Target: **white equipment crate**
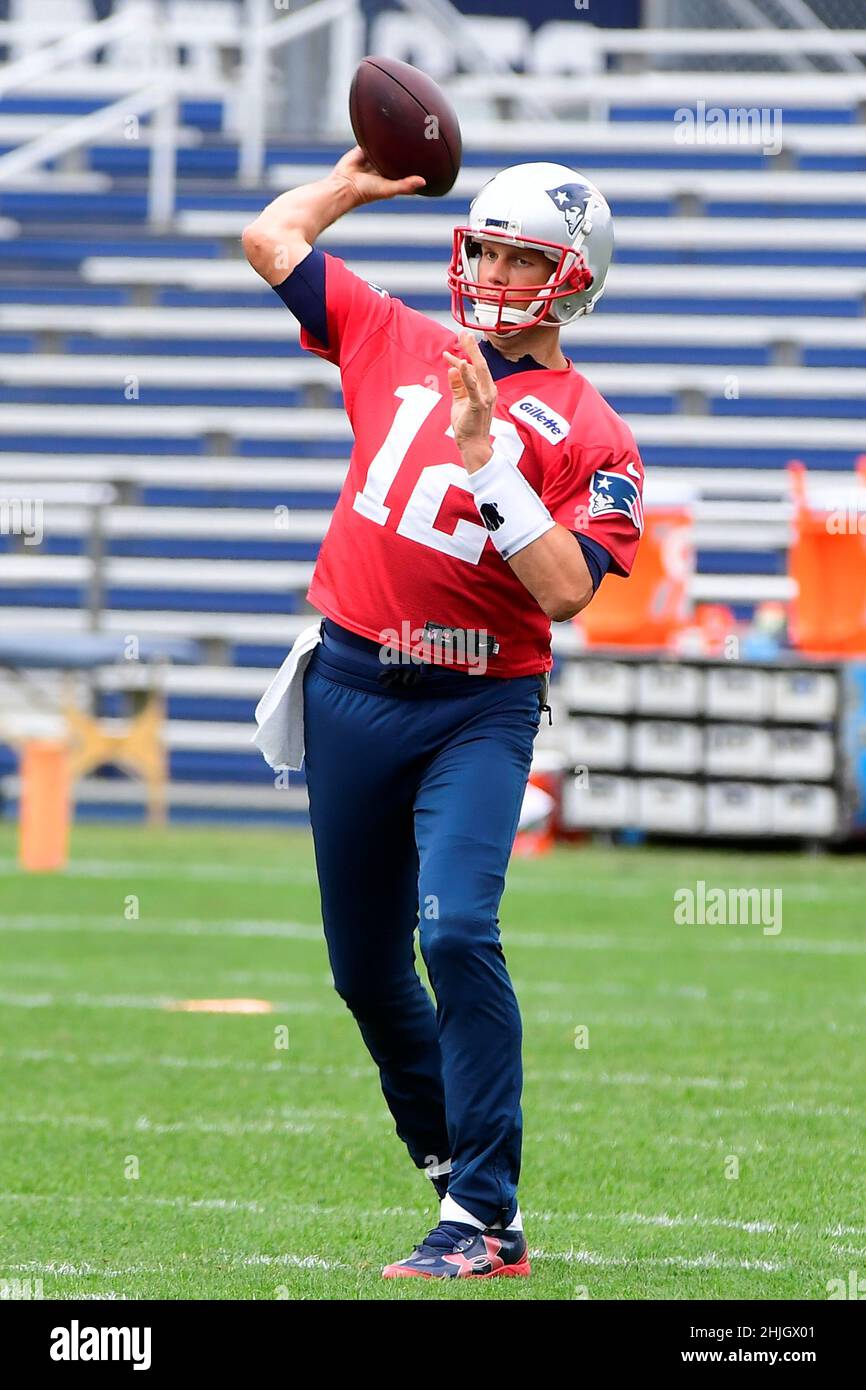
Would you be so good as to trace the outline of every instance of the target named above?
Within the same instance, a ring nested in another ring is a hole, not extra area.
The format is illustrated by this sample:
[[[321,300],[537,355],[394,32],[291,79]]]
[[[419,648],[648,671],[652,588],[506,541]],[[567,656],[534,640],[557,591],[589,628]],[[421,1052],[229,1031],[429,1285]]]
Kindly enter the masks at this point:
[[[817,722],[829,722],[835,717],[838,706],[838,685],[836,677],[828,672],[815,672],[803,670],[776,672],[773,680],[772,703],[772,716],[775,720],[806,723]]]
[[[696,667],[677,664],[670,662],[640,664],[637,674],[636,706],[639,713],[648,715],[695,716],[701,712],[704,695],[704,673]]]
[[[568,707],[585,712],[599,711],[605,714],[619,714],[628,712],[633,706],[635,678],[634,668],[627,663],[593,658],[569,662],[565,667],[559,682],[560,697]]]
[[[568,829],[603,829],[635,824],[635,801],[634,782],[629,778],[590,773],[588,778],[564,776],[562,786],[561,817],[563,826]]]
[[[695,783],[673,779],[647,778],[637,782],[637,816],[639,825],[643,830],[673,833],[698,833],[702,828],[702,789]]]
[[[835,750],[833,738],[827,731],[815,729],[786,729],[772,730],[770,734],[771,746],[770,775],[780,780],[799,781],[824,781],[832,778],[835,766]]]
[[[720,782],[709,784],[706,789],[705,818],[705,829],[709,834],[740,835],[747,836],[770,833],[770,790],[764,786],[745,782]]]
[[[708,717],[747,720],[757,720],[767,717],[770,711],[772,688],[772,672],[733,666],[727,667],[716,667],[707,671],[705,709]]]
[[[628,725],[622,720],[590,715],[573,715],[568,718],[566,747],[569,761],[572,765],[584,765],[591,769],[616,770],[625,767],[628,761]]]
[[[702,738],[700,728],[694,724],[649,720],[636,722],[632,730],[632,763],[636,770],[667,774],[697,772],[702,763]]]
[[[706,731],[706,772],[711,775],[727,777],[752,777],[769,775],[769,767],[771,756],[771,737],[765,728],[732,723],[708,725]]]
[[[774,833],[821,837],[831,836],[836,833],[838,826],[838,799],[835,790],[829,787],[790,783],[771,788],[771,827]]]

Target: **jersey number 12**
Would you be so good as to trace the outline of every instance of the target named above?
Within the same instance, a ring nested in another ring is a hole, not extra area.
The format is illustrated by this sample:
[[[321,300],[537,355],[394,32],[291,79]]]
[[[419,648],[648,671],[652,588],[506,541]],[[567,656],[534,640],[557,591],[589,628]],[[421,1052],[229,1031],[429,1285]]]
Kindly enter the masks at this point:
[[[467,484],[467,474],[464,466],[451,462],[426,465],[421,471],[396,528],[398,534],[416,542],[473,564],[478,564],[489,534],[482,523],[460,518],[451,534],[436,528],[434,524],[448,489],[455,486],[474,496]],[[394,393],[401,401],[385,440],[371,462],[363,489],[357,492],[353,504],[353,509],[377,525],[385,525],[391,511],[385,500],[410,447],[431,412],[442,398],[441,393],[419,384],[397,387]],[[493,453],[517,468],[525,447],[514,423],[494,417],[491,423]],[[454,438],[453,428],[449,427],[444,436]]]

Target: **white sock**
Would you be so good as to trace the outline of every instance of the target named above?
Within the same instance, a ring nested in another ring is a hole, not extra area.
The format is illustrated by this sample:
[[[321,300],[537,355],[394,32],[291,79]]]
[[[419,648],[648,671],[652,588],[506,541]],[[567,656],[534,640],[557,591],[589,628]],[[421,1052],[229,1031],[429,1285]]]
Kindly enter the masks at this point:
[[[514,1217],[506,1229],[511,1230],[523,1231],[523,1226],[521,1212],[518,1204]],[[502,1222],[496,1222],[488,1229],[502,1229]]]
[[[485,1227],[484,1223],[461,1206],[447,1194],[442,1200],[440,1206],[440,1221],[456,1221],[471,1225],[479,1229],[502,1229],[502,1222],[497,1222],[489,1227]],[[506,1229],[522,1231],[523,1227],[521,1212],[518,1204],[517,1211]]]
[[[480,1230],[485,1230],[485,1224],[461,1206],[452,1198],[447,1193],[440,1203],[440,1222],[459,1222],[470,1225]]]

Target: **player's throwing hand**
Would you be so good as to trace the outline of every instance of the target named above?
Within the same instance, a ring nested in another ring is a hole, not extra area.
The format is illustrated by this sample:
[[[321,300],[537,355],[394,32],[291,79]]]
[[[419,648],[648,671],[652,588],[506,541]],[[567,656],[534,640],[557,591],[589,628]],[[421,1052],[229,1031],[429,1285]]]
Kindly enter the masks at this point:
[[[416,193],[427,183],[422,175],[413,175],[397,180],[388,179],[380,175],[362,149],[357,145],[342,156],[334,167],[332,174],[347,181],[354,190],[358,205],[391,198],[401,194],[407,195]]]
[[[450,364],[448,378],[452,393],[451,422],[457,444],[468,471],[473,472],[482,467],[491,457],[490,431],[497,394],[497,388],[475,338],[471,332],[465,331],[459,335],[460,344],[471,360],[469,362],[445,350],[442,355]]]

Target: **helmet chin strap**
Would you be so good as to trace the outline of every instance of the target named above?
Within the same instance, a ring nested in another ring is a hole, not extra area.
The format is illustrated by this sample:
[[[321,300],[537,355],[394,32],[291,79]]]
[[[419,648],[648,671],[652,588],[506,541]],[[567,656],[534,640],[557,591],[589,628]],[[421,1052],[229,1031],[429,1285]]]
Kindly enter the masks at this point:
[[[537,308],[543,304],[544,300],[538,299],[526,310],[505,306],[500,313],[497,305],[474,302],[473,307],[474,316],[479,326],[495,332],[497,322],[506,323],[515,327],[546,327],[557,328],[561,326],[555,319],[549,318],[536,321]]]
[[[474,316],[479,326],[495,332],[497,322],[501,324],[508,324],[514,327],[535,326],[559,326],[550,320],[539,323],[535,323],[533,315],[527,311],[504,308],[500,315],[497,311],[496,306],[474,304]]]

